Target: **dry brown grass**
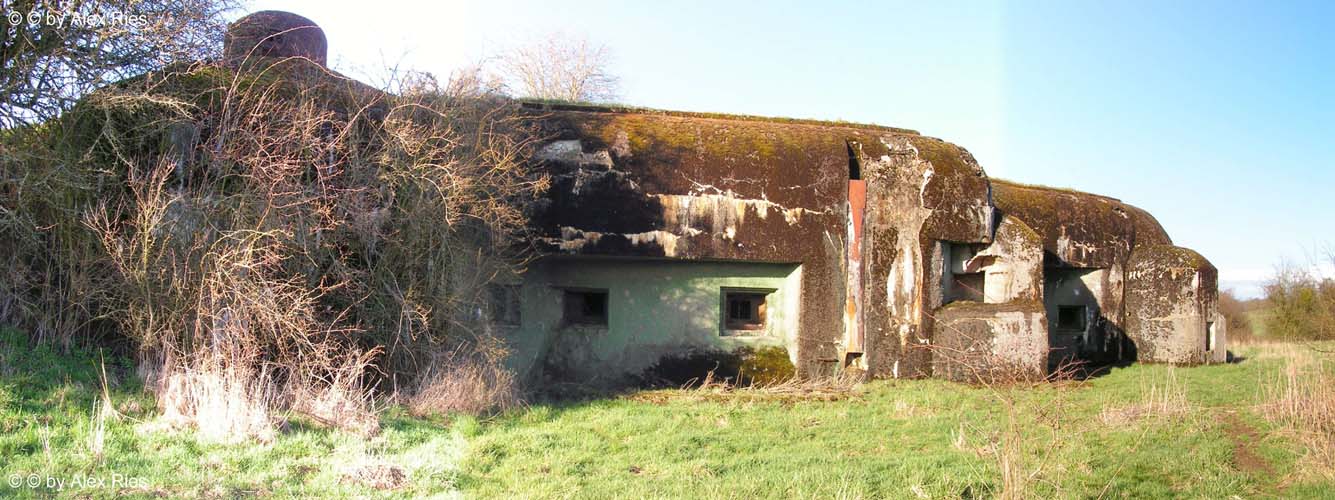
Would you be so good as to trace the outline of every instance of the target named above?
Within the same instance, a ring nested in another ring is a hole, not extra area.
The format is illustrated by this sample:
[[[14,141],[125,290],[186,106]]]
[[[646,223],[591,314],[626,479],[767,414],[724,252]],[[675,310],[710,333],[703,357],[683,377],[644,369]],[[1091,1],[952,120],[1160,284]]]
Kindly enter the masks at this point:
[[[832,377],[810,378],[789,377],[782,379],[739,384],[725,377],[717,377],[712,369],[701,380],[693,380],[677,389],[637,391],[625,397],[632,400],[653,403],[664,403],[668,401],[776,401],[780,402],[811,401],[835,401],[858,398],[862,393],[865,377],[858,373],[842,372]]]
[[[1060,444],[1066,404],[1064,392],[1057,391],[1041,409],[1023,409],[1019,399],[1038,385],[1045,385],[1052,381],[1067,381],[1072,384],[1083,384],[1078,375],[1082,366],[1064,362],[1045,377],[992,355],[978,356],[960,356],[958,351],[933,347],[933,355],[944,355],[954,363],[952,370],[965,375],[963,381],[986,391],[1004,415],[1000,429],[989,431],[962,425],[956,433],[954,445],[957,449],[970,450],[993,463],[999,475],[1000,488],[996,498],[1007,499],[1032,498],[1037,485],[1053,482],[1051,476],[1061,472],[1054,470],[1052,458],[1062,451]],[[974,443],[968,438],[970,434],[982,437],[982,444]],[[1038,443],[1049,443],[1039,447]]]
[[[1170,367],[1164,380],[1151,383],[1140,392],[1144,395],[1141,401],[1120,405],[1105,405],[1099,415],[1100,421],[1109,426],[1122,426],[1144,421],[1170,422],[1182,419],[1192,414],[1195,408],[1188,398],[1185,384],[1178,381],[1175,368]]]
[[[1285,368],[1273,383],[1264,385],[1263,403],[1260,408],[1265,418],[1283,426],[1284,431],[1291,439],[1302,444],[1306,451],[1300,462],[1300,475],[1312,476],[1335,479],[1335,365],[1329,355],[1299,344],[1277,344],[1261,351],[1265,355],[1282,357],[1287,360]]]
[[[346,467],[341,471],[341,480],[345,482],[358,483],[380,490],[391,490],[403,486],[407,480],[407,476],[403,468],[395,464],[378,461],[366,460],[362,462]]]
[[[765,399],[833,401],[858,396],[865,378],[861,374],[844,371],[830,377],[806,378],[795,376],[778,380],[762,380],[750,384],[740,385],[721,379],[716,379],[712,370],[697,384],[690,385],[692,395],[706,397],[734,397],[739,396]]]
[[[459,413],[476,415],[508,410],[523,405],[522,393],[514,373],[504,366],[503,358],[505,353],[497,347],[483,348],[473,345],[466,345],[437,355],[424,371],[416,387],[409,391],[406,402],[409,411],[417,415]]]
[[[260,374],[253,373],[249,367],[239,366],[229,368],[196,370],[179,365],[175,368],[165,370],[155,382],[155,390],[161,415],[158,421],[151,423],[146,429],[151,430],[164,428],[173,429],[193,428],[203,441],[233,443],[248,439],[254,439],[260,442],[271,442],[275,438],[277,417],[272,409],[279,408],[275,388]]]

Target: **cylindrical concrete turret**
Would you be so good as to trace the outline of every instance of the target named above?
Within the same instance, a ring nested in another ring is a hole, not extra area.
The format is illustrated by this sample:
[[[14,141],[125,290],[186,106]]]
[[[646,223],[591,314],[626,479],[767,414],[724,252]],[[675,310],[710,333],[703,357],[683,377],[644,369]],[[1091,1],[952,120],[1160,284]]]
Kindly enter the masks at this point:
[[[230,25],[225,35],[224,58],[228,65],[237,66],[247,59],[270,58],[305,57],[325,67],[327,55],[327,41],[322,29],[312,21],[300,15],[281,11],[259,11],[243,17]]]

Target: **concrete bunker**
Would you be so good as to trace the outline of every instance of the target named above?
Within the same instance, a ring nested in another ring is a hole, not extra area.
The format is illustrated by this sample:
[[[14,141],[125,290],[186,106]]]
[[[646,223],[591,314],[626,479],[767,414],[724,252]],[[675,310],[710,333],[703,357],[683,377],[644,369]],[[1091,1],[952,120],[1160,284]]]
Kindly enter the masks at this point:
[[[783,346],[800,376],[821,376],[848,369],[872,377],[941,377],[961,380],[1038,378],[1065,362],[1101,363],[1136,360],[1182,363],[1214,360],[1209,356],[1151,356],[1136,345],[1162,338],[1133,331],[1153,321],[1131,322],[1128,315],[1156,307],[1149,298],[1161,288],[1131,271],[1133,250],[1172,243],[1157,222],[1146,212],[1109,197],[990,179],[965,149],[903,129],[794,120],[532,103],[535,119],[552,138],[534,157],[555,181],[533,223],[548,264],[536,267],[525,280],[545,287],[577,285],[552,282],[551,275],[607,276],[606,283],[578,285],[607,289],[607,331],[581,336],[548,324],[520,336],[521,359],[586,380],[613,378],[652,366],[656,358],[708,348],[738,349],[752,342]],[[667,298],[658,289],[630,293],[677,305],[636,315],[646,323],[619,322],[617,310],[631,275],[646,283],[670,279],[677,272],[695,293]],[[1201,353],[1220,351],[1222,334],[1206,320],[1192,341]],[[1186,300],[1206,318],[1211,284],[1197,284]],[[767,283],[752,281],[746,269],[778,269]],[[1137,266],[1159,269],[1147,253]]]
[[[1226,333],[1217,311],[1217,272],[1203,256],[1174,244],[1151,214],[1106,196],[991,179],[967,149],[911,130],[871,125],[590,106],[525,103],[529,120],[542,139],[530,161],[552,178],[548,193],[532,207],[528,222],[537,257],[525,274],[488,290],[488,325],[513,346],[512,367],[531,377],[609,384],[641,375],[673,357],[688,359],[699,353],[778,352],[799,377],[819,377],[847,371],[878,378],[941,377],[960,380],[1037,378],[1064,361],[1145,361],[1186,364],[1226,360]],[[306,18],[266,10],[241,19],[228,28],[225,63],[286,61],[283,74],[373,97],[380,94],[325,69],[325,34]],[[383,119],[386,111],[367,103],[367,119]],[[347,102],[343,114],[359,108]]]

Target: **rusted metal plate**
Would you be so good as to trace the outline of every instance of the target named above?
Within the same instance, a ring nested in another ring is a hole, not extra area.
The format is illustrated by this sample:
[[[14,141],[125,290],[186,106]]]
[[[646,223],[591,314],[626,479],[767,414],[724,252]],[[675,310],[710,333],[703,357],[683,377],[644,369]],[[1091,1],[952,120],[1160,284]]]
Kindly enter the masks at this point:
[[[848,186],[848,231],[846,247],[846,261],[847,277],[846,281],[847,297],[845,311],[845,334],[848,353],[864,353],[865,338],[862,293],[863,287],[862,276],[862,258],[863,222],[866,200],[866,185],[864,180],[851,179]]]

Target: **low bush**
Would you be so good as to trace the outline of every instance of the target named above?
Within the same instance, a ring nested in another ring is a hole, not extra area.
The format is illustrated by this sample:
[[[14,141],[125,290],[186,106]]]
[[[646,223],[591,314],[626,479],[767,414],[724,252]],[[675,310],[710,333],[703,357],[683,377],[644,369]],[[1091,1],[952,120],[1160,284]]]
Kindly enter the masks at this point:
[[[1286,340],[1335,340],[1335,280],[1321,275],[1313,265],[1302,267],[1287,263],[1280,267],[1265,286],[1267,309],[1264,328],[1268,337]],[[1335,264],[1335,252],[1329,260]]]

